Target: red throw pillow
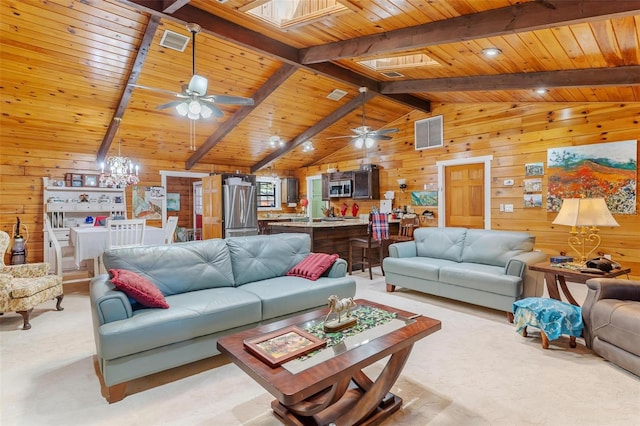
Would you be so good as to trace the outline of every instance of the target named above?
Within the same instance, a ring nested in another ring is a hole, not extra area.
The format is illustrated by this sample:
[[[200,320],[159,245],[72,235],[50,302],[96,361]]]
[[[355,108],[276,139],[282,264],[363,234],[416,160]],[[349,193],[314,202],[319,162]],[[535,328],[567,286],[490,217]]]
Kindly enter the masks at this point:
[[[160,290],[151,282],[147,279],[131,271],[120,269],[110,269],[109,272],[112,276],[111,280],[114,286],[145,307],[152,307],[167,309],[169,306]]]
[[[323,253],[312,253],[287,272],[286,276],[295,276],[309,279],[315,281],[328,269],[332,266],[339,257],[338,253],[330,255]]]

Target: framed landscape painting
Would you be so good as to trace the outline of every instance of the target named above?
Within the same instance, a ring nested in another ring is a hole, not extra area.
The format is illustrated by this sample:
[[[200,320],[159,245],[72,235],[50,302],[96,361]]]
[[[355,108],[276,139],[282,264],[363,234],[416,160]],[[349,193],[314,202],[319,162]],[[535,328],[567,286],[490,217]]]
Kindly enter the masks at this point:
[[[411,194],[411,206],[426,206],[433,207],[438,206],[438,191],[412,191]]]
[[[548,187],[547,200],[547,211],[554,212],[559,211],[562,199],[569,198],[604,198],[612,214],[636,214],[637,174],[637,140],[548,149],[547,154]]]
[[[180,211],[180,193],[167,193],[167,211]]]

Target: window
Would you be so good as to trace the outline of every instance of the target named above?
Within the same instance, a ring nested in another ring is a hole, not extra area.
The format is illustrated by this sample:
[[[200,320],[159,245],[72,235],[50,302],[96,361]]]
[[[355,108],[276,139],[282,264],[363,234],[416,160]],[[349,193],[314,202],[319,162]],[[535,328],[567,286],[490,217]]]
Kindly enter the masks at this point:
[[[195,214],[198,215],[202,215],[202,186],[201,182],[198,182],[193,184],[194,197],[194,206]]]
[[[281,206],[280,202],[281,196],[280,180],[269,177],[256,177],[257,185],[257,204],[258,210],[281,210]]]

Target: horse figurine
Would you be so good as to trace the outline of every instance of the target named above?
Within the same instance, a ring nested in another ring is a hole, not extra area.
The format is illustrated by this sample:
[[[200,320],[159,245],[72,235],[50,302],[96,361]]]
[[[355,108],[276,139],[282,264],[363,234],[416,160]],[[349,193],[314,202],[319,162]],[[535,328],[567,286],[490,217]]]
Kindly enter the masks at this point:
[[[340,326],[343,324],[342,313],[345,312],[345,323],[349,324],[354,321],[347,321],[351,316],[350,309],[357,306],[352,297],[340,299],[335,295],[331,295],[328,299],[329,312],[325,318],[325,326],[329,317],[332,313],[337,315],[338,319],[335,325]]]

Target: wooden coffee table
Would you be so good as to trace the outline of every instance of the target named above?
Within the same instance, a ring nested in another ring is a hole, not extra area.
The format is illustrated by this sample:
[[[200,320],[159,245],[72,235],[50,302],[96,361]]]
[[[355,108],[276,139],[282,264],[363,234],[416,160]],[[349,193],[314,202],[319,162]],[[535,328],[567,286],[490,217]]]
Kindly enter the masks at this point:
[[[300,325],[316,320],[323,320],[328,309],[321,309],[277,322],[220,338],[217,343],[217,348],[276,398],[271,405],[275,416],[287,425],[316,425],[333,423],[337,425],[377,425],[400,408],[403,400],[389,391],[399,376],[415,342],[441,329],[441,321],[364,300],[356,300],[358,306],[367,305],[395,313],[406,323],[399,328],[344,351],[337,349],[338,345],[325,349],[335,352],[331,357],[294,374],[282,366],[272,368],[244,348],[244,339],[251,339],[293,325]],[[375,362],[390,356],[383,370],[374,381],[361,370]]]

